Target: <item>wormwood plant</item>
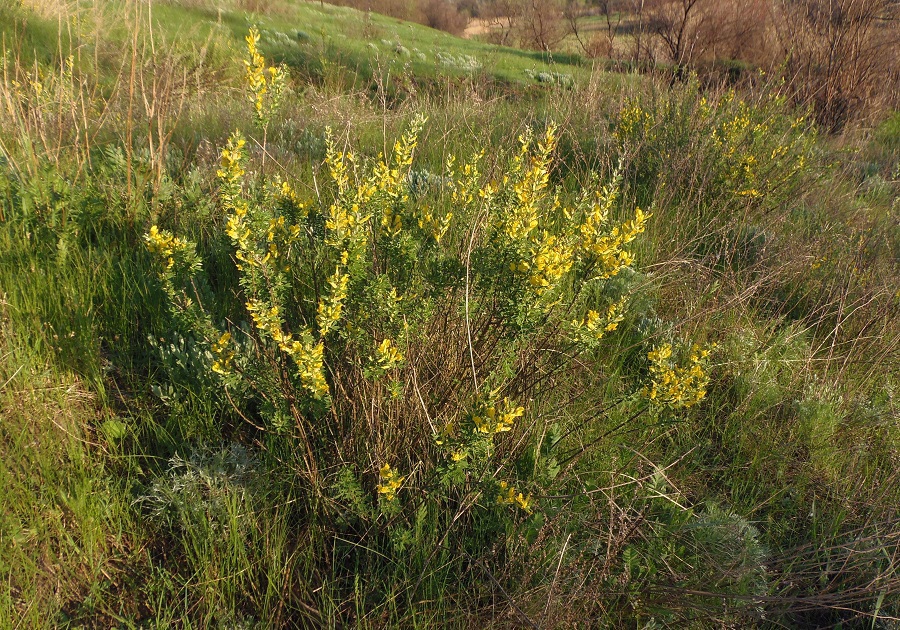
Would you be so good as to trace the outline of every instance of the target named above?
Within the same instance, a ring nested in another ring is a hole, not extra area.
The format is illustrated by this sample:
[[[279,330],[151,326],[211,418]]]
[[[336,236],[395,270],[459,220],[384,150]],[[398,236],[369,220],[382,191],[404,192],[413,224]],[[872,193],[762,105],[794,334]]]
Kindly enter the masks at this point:
[[[574,362],[589,356],[626,316],[629,296],[607,299],[603,287],[635,261],[628,245],[641,235],[651,215],[638,208],[621,224],[610,220],[619,198],[619,178],[565,205],[549,185],[557,134],[552,124],[539,139],[524,132],[502,175],[488,180],[480,171],[482,155],[446,162],[444,175],[430,191],[414,188],[411,173],[419,133],[427,121],[419,116],[393,146],[392,155],[368,159],[339,149],[329,130],[324,165],[328,175],[315,200],[303,199],[289,180],[247,177],[246,140],[235,132],[221,153],[219,200],[226,214],[224,230],[233,247],[243,309],[222,322],[213,321],[202,286],[202,267],[193,244],[153,225],[145,237],[178,325],[208,345],[213,372],[238,412],[274,447],[279,444],[294,454],[297,483],[316,510],[337,511],[352,523],[380,523],[398,550],[428,538],[437,550],[452,530],[490,513],[498,524],[540,508],[532,495],[560,471],[542,442],[547,423],[528,410],[550,392]],[[683,362],[669,344],[649,351],[649,382],[628,399],[644,409],[690,407],[705,397],[707,353],[696,347]]]

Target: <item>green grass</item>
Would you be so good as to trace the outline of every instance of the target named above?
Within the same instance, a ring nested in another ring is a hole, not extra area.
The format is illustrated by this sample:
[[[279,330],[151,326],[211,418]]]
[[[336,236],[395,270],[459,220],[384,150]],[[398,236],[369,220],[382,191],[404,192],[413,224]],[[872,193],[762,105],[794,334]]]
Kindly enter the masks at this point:
[[[419,81],[472,79],[489,81],[518,88],[559,83],[567,85],[585,81],[590,75],[591,64],[577,55],[527,51],[460,38],[420,25],[348,8],[300,1],[287,4],[281,13],[269,15],[248,14],[238,11],[199,11],[164,3],[153,10],[156,23],[167,33],[184,32],[183,24],[191,24],[190,30],[202,33],[219,25],[227,29],[239,43],[252,24],[261,28],[264,49],[275,58],[308,73],[313,67],[322,75],[327,74],[329,64],[338,64],[364,78],[405,75]]]

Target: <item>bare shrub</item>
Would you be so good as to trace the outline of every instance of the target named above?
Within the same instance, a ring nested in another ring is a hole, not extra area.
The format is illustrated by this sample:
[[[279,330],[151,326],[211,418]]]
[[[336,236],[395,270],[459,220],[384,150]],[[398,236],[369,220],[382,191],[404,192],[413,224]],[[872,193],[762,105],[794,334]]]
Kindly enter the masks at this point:
[[[462,34],[467,24],[468,20],[467,16],[463,13],[452,3],[447,0],[425,0],[421,8],[424,18],[424,24],[429,27],[448,32],[457,35]]]
[[[558,45],[572,30],[567,18],[567,3],[563,0],[492,0],[483,4],[479,14],[491,27],[492,39],[495,43],[517,45],[527,48],[549,51]]]
[[[654,36],[655,47],[667,61],[680,66],[702,60],[727,58],[734,59],[741,58],[746,60],[759,54],[755,51],[763,40],[767,15],[765,3],[760,0],[749,0],[742,2],[735,0],[656,0],[646,5],[646,30]]]
[[[565,5],[559,0],[531,0],[525,4],[520,27],[522,43],[527,46],[541,50],[549,51],[558,44],[570,32],[564,18]]]
[[[900,30],[896,25],[900,15],[900,5],[892,0],[781,0],[776,4],[774,22],[778,45],[785,61],[784,71],[792,86],[797,102],[812,105],[818,122],[831,130],[840,130],[848,119],[880,100],[886,105],[897,103],[900,74],[897,69],[900,56]]]
[[[492,43],[507,45],[513,42],[515,27],[522,15],[522,4],[514,0],[491,0],[483,5],[478,14],[488,27],[489,38]]]
[[[766,3],[762,0],[722,0],[718,2],[707,2],[706,19],[698,28],[698,35],[707,56],[713,59],[740,59],[748,61],[758,61],[763,56],[769,15]]]

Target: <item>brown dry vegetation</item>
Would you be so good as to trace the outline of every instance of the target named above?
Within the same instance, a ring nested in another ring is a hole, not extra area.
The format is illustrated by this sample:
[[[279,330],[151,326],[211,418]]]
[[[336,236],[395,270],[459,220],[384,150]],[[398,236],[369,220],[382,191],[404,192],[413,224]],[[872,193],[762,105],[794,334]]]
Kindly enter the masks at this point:
[[[692,68],[706,73],[721,67],[733,75],[749,68],[758,68],[783,77],[791,87],[796,104],[812,107],[820,124],[837,131],[850,119],[896,108],[900,100],[900,7],[890,0],[781,0],[772,4],[759,0],[602,0],[584,3],[556,1],[490,0],[479,5],[479,24],[482,35],[494,42],[554,51],[566,40],[587,56],[625,62],[640,67],[667,66],[679,77]]]

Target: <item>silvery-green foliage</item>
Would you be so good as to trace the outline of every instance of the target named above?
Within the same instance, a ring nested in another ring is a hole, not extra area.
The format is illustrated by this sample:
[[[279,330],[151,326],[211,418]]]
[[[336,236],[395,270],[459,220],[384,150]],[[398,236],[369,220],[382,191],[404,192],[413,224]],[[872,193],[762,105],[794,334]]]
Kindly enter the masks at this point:
[[[223,531],[234,521],[235,507],[243,505],[253,492],[256,481],[257,458],[243,444],[233,443],[221,449],[198,447],[186,458],[176,454],[170,459],[167,472],[153,481],[147,493],[137,499],[151,518],[173,529],[184,529],[200,522],[214,530]]]

